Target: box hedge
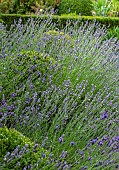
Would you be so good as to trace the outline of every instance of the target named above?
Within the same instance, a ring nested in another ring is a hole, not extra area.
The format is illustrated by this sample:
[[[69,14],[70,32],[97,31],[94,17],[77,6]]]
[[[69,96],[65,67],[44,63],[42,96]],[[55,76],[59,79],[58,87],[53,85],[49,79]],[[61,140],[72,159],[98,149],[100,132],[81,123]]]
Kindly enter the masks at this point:
[[[88,20],[90,22],[98,22],[103,25],[104,25],[108,28],[112,28],[117,26],[119,27],[119,18],[117,17],[107,17],[91,16],[83,16],[73,15],[75,16],[69,15],[64,15],[60,16],[56,15],[39,15],[41,16],[35,15],[27,15],[11,14],[1,14],[1,19],[3,20],[4,24],[7,24],[7,29],[9,30],[11,24],[14,24],[14,21],[18,22],[21,17],[21,19],[23,24],[27,22],[29,20],[27,19],[33,18],[39,21],[39,23],[40,25],[40,22],[45,21],[45,20],[50,18],[52,21],[52,23],[57,23],[57,27],[60,29],[64,28],[66,25],[67,21],[70,21],[70,23],[75,23],[73,22],[79,21],[79,26],[83,21],[84,23]]]
[[[35,165],[36,163],[38,167],[41,168],[46,164],[46,160],[48,155],[48,152],[43,149],[39,147],[39,145],[33,142],[22,134],[14,129],[8,129],[7,127],[4,127],[0,128],[0,162],[2,169],[3,170],[13,169],[17,169],[22,170],[23,168],[30,169],[30,167],[35,167],[32,169],[36,169]],[[40,163],[37,162],[40,160]],[[45,155],[45,157],[42,156]]]

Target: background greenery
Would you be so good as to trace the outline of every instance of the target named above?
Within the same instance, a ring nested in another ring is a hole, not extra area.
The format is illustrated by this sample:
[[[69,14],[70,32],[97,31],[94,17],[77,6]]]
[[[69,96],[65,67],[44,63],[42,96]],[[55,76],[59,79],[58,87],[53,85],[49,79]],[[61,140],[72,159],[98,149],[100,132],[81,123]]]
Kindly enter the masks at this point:
[[[67,13],[71,13],[75,12],[74,13],[83,15],[88,16],[92,15],[91,11],[93,10],[93,5],[91,0],[78,0],[80,1],[74,0],[62,0],[59,5],[58,8],[58,13],[61,14],[65,14],[63,13],[69,14]]]
[[[61,14],[74,13],[84,15],[111,16],[119,16],[119,0],[77,0],[79,1],[73,0],[34,0],[1,0],[0,3],[0,12],[3,13],[7,13],[14,14],[12,13],[25,14],[32,14],[37,13],[35,14],[46,13],[50,13],[51,11],[56,14]],[[53,7],[53,11],[52,9]]]

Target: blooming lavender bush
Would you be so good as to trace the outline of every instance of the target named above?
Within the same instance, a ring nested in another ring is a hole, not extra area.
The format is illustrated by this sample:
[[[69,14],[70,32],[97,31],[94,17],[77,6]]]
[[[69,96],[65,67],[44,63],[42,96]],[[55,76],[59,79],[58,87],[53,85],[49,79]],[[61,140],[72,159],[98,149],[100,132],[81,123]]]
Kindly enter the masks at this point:
[[[62,46],[67,46],[67,44],[70,44],[70,46],[68,45],[69,47],[73,46],[74,43],[72,39],[69,35],[65,34],[64,33],[64,32],[54,30],[50,30],[46,32],[43,34],[43,36],[40,41],[43,42],[41,41],[45,42],[42,44],[41,42],[41,48],[43,44],[44,47],[45,45],[45,52],[51,53],[51,55],[53,51],[53,54],[57,54],[57,50],[58,51],[62,49]],[[43,49],[44,51],[44,48]]]
[[[10,32],[7,32],[1,23],[0,28],[3,34],[0,34],[1,38],[2,38],[0,60],[1,78],[0,82],[6,82],[6,86],[2,83],[0,87],[2,103],[1,102],[0,122],[1,128],[5,125],[10,128],[14,128],[22,133],[33,141],[36,141],[41,147],[50,152],[50,155],[47,161],[51,170],[56,169],[60,170],[65,169],[82,169],[114,169],[118,168],[118,155],[119,149],[118,145],[119,141],[118,131],[119,95],[119,52],[118,54],[119,41],[114,38],[104,40],[107,30],[96,23],[87,23],[78,27],[75,22],[73,26],[69,24],[61,31],[70,36],[73,40],[73,45],[64,42],[64,39],[61,39],[60,50],[56,52],[54,49],[57,41],[52,41],[50,49],[48,51],[42,38],[45,32],[56,29],[56,25],[52,25],[50,20],[42,22],[39,26],[38,21],[31,20],[26,25],[22,25],[20,20],[16,27],[12,26]],[[48,55],[52,60],[49,62],[44,62],[45,66],[38,58],[38,54],[42,53],[44,60]],[[33,60],[29,59],[27,52],[32,53]],[[47,165],[42,167],[47,170]],[[27,53],[20,56],[19,53]],[[18,72],[13,69],[19,68]]]

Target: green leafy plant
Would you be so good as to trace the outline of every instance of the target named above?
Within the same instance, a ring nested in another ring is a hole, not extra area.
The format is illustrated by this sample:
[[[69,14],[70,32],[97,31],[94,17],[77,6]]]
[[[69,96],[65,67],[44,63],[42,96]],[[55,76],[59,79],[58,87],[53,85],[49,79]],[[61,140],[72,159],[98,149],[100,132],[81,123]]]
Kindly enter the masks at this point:
[[[37,51],[21,50],[21,52],[17,54],[13,54],[15,55],[11,57],[8,57],[7,61],[6,59],[6,63],[1,63],[1,70],[2,72],[5,68],[5,74],[2,74],[1,81],[1,86],[3,87],[3,91],[1,94],[1,95],[4,94],[7,98],[13,91],[14,93],[14,85],[17,84],[18,86],[19,87],[21,83],[25,83],[28,77],[36,71],[40,72],[41,75],[44,75],[47,71],[49,66],[55,64],[55,60],[50,56],[48,54],[42,53],[38,53]],[[37,80],[38,75],[37,75],[32,78]],[[10,64],[10,66],[8,68],[7,66],[9,62]],[[18,74],[21,72],[22,72],[22,74]],[[6,89],[6,87],[10,87]],[[7,76],[4,75],[6,74]],[[24,79],[23,77],[24,74]],[[34,66],[35,64],[35,68]]]
[[[15,1],[13,0],[1,0],[0,5],[0,13],[13,13],[13,9],[15,4]]]
[[[91,12],[93,10],[92,1],[90,0],[77,0],[79,1],[75,0],[62,0],[59,4],[58,9],[58,13],[61,14],[75,13],[75,11],[77,15],[78,14],[89,16],[92,15]]]
[[[107,36],[106,36],[109,40],[109,38],[113,38],[116,37],[119,41],[119,27],[114,27],[113,29],[109,29],[107,33]]]
[[[54,4],[54,0],[44,0],[45,4],[47,4],[49,6],[53,6]]]
[[[30,14],[31,12],[35,13],[39,8],[43,8],[44,6],[43,2],[42,1],[26,0],[2,0],[0,4],[0,12],[3,13],[9,13],[24,14]]]
[[[112,0],[112,16],[119,16],[119,0]]]
[[[95,14],[93,15],[102,16],[108,16],[108,15],[112,8],[112,2],[107,0],[96,0],[98,1],[95,0],[93,1],[94,11],[91,12]]]
[[[68,40],[72,40],[72,38],[68,35],[63,32],[60,31],[56,31],[56,30],[49,30],[48,32],[44,33],[44,35],[47,35],[51,37],[51,39],[56,39],[58,37],[59,39],[58,40],[60,40],[60,39],[65,39],[67,42]],[[59,36],[59,37],[58,36]]]
[[[33,143],[30,139],[26,137],[22,134],[14,129],[9,129],[6,127],[2,127],[4,128],[0,128],[0,161],[2,162],[3,166],[2,165],[3,170],[12,169],[16,169],[20,168],[20,170],[24,168],[24,167],[28,167],[30,164],[30,167],[34,166],[36,163],[38,164],[39,159],[40,161],[39,167],[42,167],[45,162],[46,158],[45,157],[47,156],[48,152],[47,152],[43,149],[38,146],[38,144]],[[45,154],[45,156],[43,159],[42,154]],[[34,168],[35,170],[35,167]]]
[[[70,16],[78,16],[76,13],[76,12],[72,13],[66,14],[61,14],[61,16],[67,16],[65,17]]]
[[[47,4],[45,5],[54,7],[58,5],[59,4],[61,0],[43,0],[44,4]]]
[[[13,13],[16,13],[25,14],[29,12],[29,14],[31,10],[31,6],[34,5],[35,2],[32,0],[19,0],[21,1],[17,0],[14,0],[15,2],[13,10]]]

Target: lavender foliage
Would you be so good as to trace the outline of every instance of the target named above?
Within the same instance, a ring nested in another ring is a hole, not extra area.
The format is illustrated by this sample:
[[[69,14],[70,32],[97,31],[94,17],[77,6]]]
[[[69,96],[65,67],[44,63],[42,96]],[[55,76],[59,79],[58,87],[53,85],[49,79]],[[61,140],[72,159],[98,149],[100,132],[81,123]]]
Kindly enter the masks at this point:
[[[78,169],[114,169],[118,168],[119,138],[119,126],[118,128],[119,119],[119,42],[116,38],[106,39],[104,40],[107,30],[96,23],[87,23],[78,27],[76,22],[73,27],[69,22],[63,30],[58,30],[56,25],[52,25],[52,18],[48,19],[50,20],[42,21],[40,25],[38,20],[34,21],[33,19],[29,20],[27,24],[23,25],[21,21],[12,25],[10,31],[6,30],[5,26],[0,25],[0,39],[1,44],[0,49],[0,96],[1,100],[0,115],[0,123],[1,129],[4,125],[10,128],[14,128],[22,133],[33,141],[37,141],[32,152],[36,152],[37,144],[50,152],[50,156],[47,159],[47,164],[42,166],[45,170],[49,167],[60,170],[65,169],[69,169],[73,170]],[[7,152],[4,156],[4,160],[6,164],[15,158],[16,153],[17,157],[23,153],[22,150],[18,154],[18,148],[15,148],[12,153]],[[51,30],[57,30],[59,34],[54,36],[47,33]],[[64,32],[69,38],[63,37],[59,32]],[[11,168],[15,168],[16,166],[20,167],[20,161]],[[31,169],[32,165],[28,165],[23,169]],[[38,166],[37,162],[34,169]],[[46,157],[44,153],[42,157]]]

